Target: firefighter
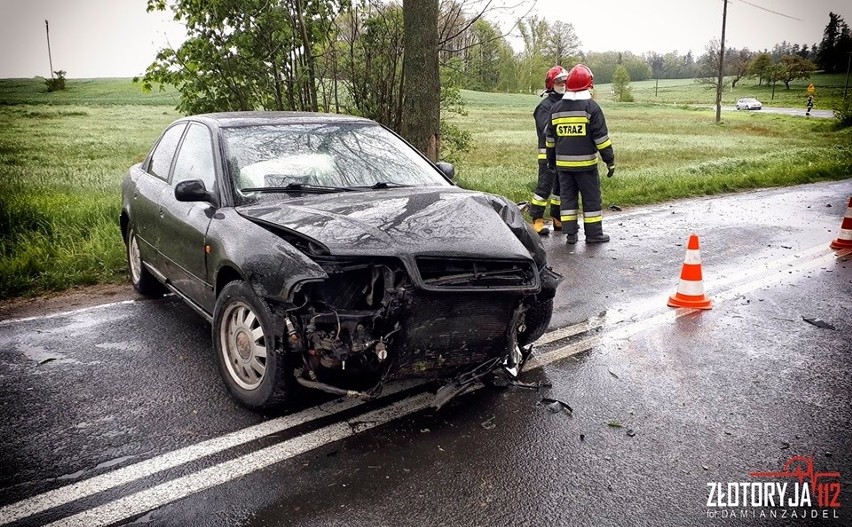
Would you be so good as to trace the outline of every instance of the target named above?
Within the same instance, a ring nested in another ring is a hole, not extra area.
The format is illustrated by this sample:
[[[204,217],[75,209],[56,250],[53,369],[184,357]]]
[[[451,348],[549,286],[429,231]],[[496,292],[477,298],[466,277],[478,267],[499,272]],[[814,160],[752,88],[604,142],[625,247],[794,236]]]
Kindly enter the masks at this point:
[[[568,73],[562,66],[554,66],[547,71],[545,78],[545,92],[541,95],[547,95],[536,107],[533,114],[538,138],[538,179],[536,188],[530,204],[530,212],[535,232],[541,235],[548,235],[549,231],[543,218],[549,199],[553,230],[557,231],[562,229],[560,218],[560,209],[559,182],[554,169],[547,164],[545,133],[546,128],[550,120],[551,108],[556,102],[560,100],[565,92],[565,83]]]
[[[578,64],[569,71],[566,81],[566,94],[551,108],[551,118],[546,131],[547,146],[546,151],[548,164],[556,169],[560,183],[561,204],[561,219],[568,244],[575,244],[578,238],[579,192],[583,205],[583,225],[586,243],[601,243],[609,241],[609,236],[603,233],[600,182],[597,164],[599,155],[608,168],[607,177],[613,177],[615,170],[615,158],[604,115],[599,105],[592,99],[593,75],[590,69],[582,64]]]

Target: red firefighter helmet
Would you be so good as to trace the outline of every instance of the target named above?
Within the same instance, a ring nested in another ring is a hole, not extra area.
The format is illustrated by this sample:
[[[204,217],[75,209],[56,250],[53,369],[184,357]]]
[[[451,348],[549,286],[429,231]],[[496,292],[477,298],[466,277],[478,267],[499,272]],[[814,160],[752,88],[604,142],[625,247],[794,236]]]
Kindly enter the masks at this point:
[[[547,71],[545,79],[545,87],[547,91],[553,90],[553,87],[556,80],[565,80],[568,76],[568,72],[561,66],[554,66]]]
[[[574,92],[581,91],[591,88],[593,85],[594,76],[591,70],[583,64],[578,64],[572,68],[568,75],[566,82],[566,90]]]

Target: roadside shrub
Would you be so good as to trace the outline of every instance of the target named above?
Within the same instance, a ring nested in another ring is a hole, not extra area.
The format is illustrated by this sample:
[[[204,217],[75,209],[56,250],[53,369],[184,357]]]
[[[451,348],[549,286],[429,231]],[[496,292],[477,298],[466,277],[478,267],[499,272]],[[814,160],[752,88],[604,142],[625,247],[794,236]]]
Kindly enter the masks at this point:
[[[841,100],[837,107],[833,108],[835,118],[838,124],[838,128],[843,129],[852,126],[852,97],[846,97],[845,99]]]
[[[49,92],[65,90],[65,79],[66,71],[60,70],[53,73],[57,76],[50,79],[45,79],[45,83],[47,86]]]

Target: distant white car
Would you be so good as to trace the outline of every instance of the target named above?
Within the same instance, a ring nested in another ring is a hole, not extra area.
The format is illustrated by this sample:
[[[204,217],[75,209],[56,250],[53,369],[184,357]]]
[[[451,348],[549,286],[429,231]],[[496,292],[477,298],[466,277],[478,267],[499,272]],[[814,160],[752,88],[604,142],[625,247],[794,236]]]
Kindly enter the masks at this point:
[[[760,110],[762,107],[762,103],[758,100],[754,98],[742,98],[737,101],[736,106],[736,110]]]

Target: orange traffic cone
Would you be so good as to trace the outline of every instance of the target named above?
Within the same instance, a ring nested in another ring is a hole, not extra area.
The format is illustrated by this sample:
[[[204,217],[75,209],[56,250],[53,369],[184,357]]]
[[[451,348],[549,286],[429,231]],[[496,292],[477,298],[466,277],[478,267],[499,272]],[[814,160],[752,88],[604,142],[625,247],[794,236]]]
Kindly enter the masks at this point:
[[[840,233],[838,237],[830,245],[831,248],[837,250],[839,249],[852,248],[852,197],[850,197],[847,209],[842,221]]]
[[[712,309],[712,302],[704,293],[698,235],[692,234],[689,239],[685,258],[681,273],[680,280],[675,294],[670,296],[667,305],[673,307],[677,307],[701,309]]]

